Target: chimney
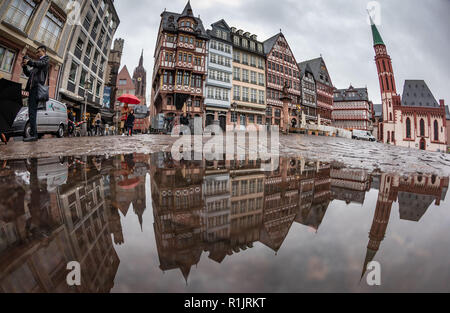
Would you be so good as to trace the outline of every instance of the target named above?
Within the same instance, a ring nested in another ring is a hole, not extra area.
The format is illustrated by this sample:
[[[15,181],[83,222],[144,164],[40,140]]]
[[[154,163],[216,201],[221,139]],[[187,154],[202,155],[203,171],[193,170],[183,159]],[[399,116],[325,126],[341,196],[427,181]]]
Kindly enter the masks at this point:
[[[439,100],[440,106],[445,108],[445,103],[444,99],[441,99]]]

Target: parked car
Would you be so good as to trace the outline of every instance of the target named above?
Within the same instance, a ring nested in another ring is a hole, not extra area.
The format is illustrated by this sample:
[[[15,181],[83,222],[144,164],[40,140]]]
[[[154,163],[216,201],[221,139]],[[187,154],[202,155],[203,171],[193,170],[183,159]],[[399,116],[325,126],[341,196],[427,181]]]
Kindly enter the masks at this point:
[[[51,99],[44,105],[39,106],[37,114],[37,128],[39,136],[46,134],[55,134],[60,138],[64,137],[65,131],[67,128],[67,120],[68,118],[66,105],[53,99]],[[13,124],[12,130],[7,133],[8,137],[21,136],[28,138],[31,136],[31,127],[29,119],[28,107],[23,107],[19,112]]]
[[[374,143],[376,140],[376,139],[369,131],[359,130],[353,130],[352,134],[352,138],[354,139],[361,140],[373,141]]]

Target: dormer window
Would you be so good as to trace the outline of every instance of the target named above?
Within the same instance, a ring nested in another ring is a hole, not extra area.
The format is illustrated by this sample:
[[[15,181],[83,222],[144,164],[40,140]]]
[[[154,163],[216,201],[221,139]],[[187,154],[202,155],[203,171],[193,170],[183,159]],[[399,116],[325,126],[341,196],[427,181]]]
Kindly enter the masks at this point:
[[[185,22],[183,22],[185,21],[181,22],[181,27],[184,27],[185,26]]]

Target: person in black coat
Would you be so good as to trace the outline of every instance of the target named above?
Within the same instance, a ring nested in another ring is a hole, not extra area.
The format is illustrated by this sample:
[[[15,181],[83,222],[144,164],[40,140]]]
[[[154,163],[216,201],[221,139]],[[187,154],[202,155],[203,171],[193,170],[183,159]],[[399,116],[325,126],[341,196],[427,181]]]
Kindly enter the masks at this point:
[[[29,78],[25,90],[29,92],[29,99],[28,103],[30,124],[31,128],[31,137],[24,139],[25,142],[38,141],[37,124],[37,114],[38,106],[39,102],[37,98],[38,96],[38,84],[44,85],[48,77],[49,65],[49,58],[46,54],[47,50],[45,46],[40,46],[37,50],[37,55],[39,56],[39,60],[32,60],[28,57],[24,57],[22,64],[24,74]]]
[[[132,136],[133,132],[134,124],[135,120],[134,111],[135,110],[131,109],[127,117],[126,124],[125,122],[125,127],[127,132],[127,136]]]

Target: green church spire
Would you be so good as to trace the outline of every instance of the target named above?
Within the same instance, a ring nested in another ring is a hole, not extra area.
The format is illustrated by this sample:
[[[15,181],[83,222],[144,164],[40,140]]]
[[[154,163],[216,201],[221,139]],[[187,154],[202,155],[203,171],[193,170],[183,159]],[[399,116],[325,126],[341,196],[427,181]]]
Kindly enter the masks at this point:
[[[374,46],[379,45],[385,45],[379,32],[372,18],[369,13],[369,16],[371,24],[373,38],[374,44]]]

